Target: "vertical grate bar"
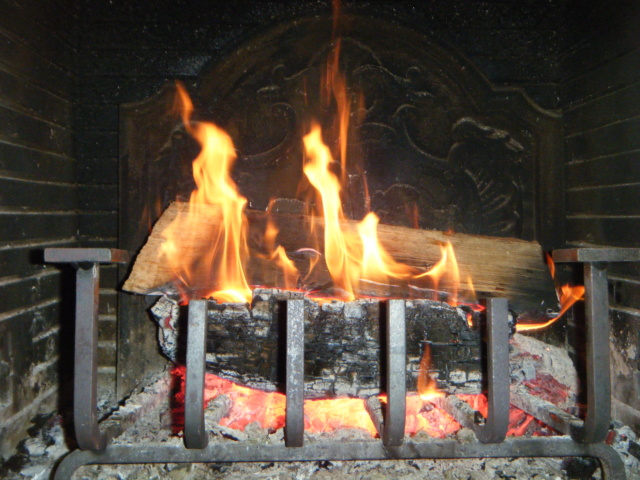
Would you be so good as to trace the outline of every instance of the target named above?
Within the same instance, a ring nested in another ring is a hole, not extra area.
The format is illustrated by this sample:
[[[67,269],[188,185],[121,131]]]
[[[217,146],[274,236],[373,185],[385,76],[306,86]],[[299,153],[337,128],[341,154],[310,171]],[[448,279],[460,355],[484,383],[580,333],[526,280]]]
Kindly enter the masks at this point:
[[[386,345],[387,357],[387,386],[386,390],[387,396],[386,413],[382,430],[382,438],[385,446],[398,446],[402,444],[404,439],[406,416],[406,335],[405,312],[405,301],[401,299],[388,300],[387,311]]]
[[[304,306],[304,299],[289,299],[287,305],[286,344],[287,348],[286,359],[286,399],[285,438],[287,447],[302,447],[304,432]]]
[[[107,436],[99,429],[97,413],[98,320],[99,292],[99,263],[126,263],[130,257],[126,251],[116,249],[98,248],[47,248],[44,252],[45,261],[51,263],[69,263],[76,269],[75,341],[74,392],[74,420],[77,442],[80,449],[98,451],[106,448]]]
[[[103,450],[106,446],[106,435],[99,430],[97,415],[97,369],[98,359],[97,354],[98,332],[99,274],[99,266],[96,262],[77,265],[76,276],[76,313],[75,336],[74,393],[74,419],[76,436],[79,448],[85,450]]]
[[[185,400],[184,410],[185,416],[184,442],[186,447],[190,449],[200,449],[207,447],[208,437],[205,429],[204,414],[204,387],[206,360],[206,334],[207,300],[191,300],[189,304],[186,359]]]
[[[500,443],[505,439],[508,426],[510,401],[509,342],[508,309],[508,303],[506,299],[500,298],[491,298],[486,300],[487,314],[487,337],[488,413],[486,419],[479,419],[482,423],[475,422],[472,427],[481,443]]]
[[[584,270],[586,313],[586,370],[587,410],[583,427],[572,425],[571,435],[574,440],[584,443],[600,442],[604,440],[609,429],[611,410],[611,387],[609,358],[610,354],[609,341],[608,295],[606,265],[598,262],[584,263]]]

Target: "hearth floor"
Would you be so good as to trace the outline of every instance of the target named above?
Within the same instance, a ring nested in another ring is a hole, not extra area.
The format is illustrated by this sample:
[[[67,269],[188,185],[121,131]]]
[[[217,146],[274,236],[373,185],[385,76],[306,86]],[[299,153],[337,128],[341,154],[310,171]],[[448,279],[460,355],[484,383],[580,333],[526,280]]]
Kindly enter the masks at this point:
[[[222,463],[210,464],[154,464],[87,466],[78,468],[72,480],[141,480],[160,479],[183,480],[210,479],[240,479],[301,480],[343,479],[374,480],[392,478],[407,480],[434,478],[454,480],[524,479],[551,480],[576,478],[587,479],[601,479],[600,469],[590,473],[594,466],[591,460],[551,458],[518,458],[512,459],[416,460]],[[168,392],[170,386],[168,378],[164,376],[129,398],[102,427],[113,427],[123,419],[127,422],[136,419],[124,432],[111,441],[115,444],[140,445],[150,443],[182,444],[182,437],[171,432],[172,417]],[[64,447],[63,432],[59,422],[53,422],[47,432],[25,443],[24,450],[32,453],[19,471],[4,471],[4,479],[50,479],[53,463],[68,450]],[[284,442],[282,429],[270,433],[254,422],[241,431],[221,426],[217,422],[219,415],[215,400],[205,415],[210,443],[233,443],[241,441],[253,444],[280,444]],[[322,434],[305,434],[305,443],[359,441],[380,442],[363,431],[354,429]],[[636,437],[628,427],[620,427],[615,446],[625,460],[628,478],[640,478],[639,461],[628,453],[629,441],[635,441]],[[470,430],[462,429],[455,435],[460,442],[476,442],[475,435]],[[412,438],[417,441],[430,441],[429,437],[420,433]]]

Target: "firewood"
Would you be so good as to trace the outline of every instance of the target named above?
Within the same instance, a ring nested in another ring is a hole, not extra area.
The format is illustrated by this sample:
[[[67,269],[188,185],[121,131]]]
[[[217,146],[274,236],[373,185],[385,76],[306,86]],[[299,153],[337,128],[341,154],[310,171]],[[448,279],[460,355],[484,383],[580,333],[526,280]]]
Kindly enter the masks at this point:
[[[305,309],[304,336],[304,374],[305,394],[307,398],[346,395],[364,397],[380,393],[383,385],[382,365],[385,316],[383,303],[374,299],[361,299],[349,302],[333,301],[321,305],[308,298],[304,298]],[[284,301],[290,298],[301,298],[303,293],[256,288],[251,306],[244,304],[219,304],[210,300],[207,309],[206,366],[209,372],[240,384],[267,391],[281,390],[284,383],[285,332]],[[443,303],[429,300],[407,300],[406,305],[407,390],[415,392],[425,344],[429,345],[431,353],[427,370],[430,377],[435,378],[438,389],[452,393],[479,393],[482,389],[480,329],[469,327],[463,311]],[[162,332],[161,347],[166,356],[178,363],[183,363],[185,335],[183,328],[187,309],[166,313],[174,308],[175,302],[164,296],[158,301],[166,307],[151,309]],[[167,314],[172,319],[168,325]]]
[[[511,308],[518,312],[557,308],[557,296],[540,245],[536,242],[511,238],[493,237],[415,229],[380,224],[378,228],[379,240],[386,250],[398,261],[417,268],[429,269],[441,258],[440,245],[450,241],[455,252],[462,282],[469,276],[479,297],[488,296],[509,298]],[[188,204],[174,201],[166,210],[156,224],[145,245],[138,255],[130,275],[123,287],[125,291],[143,294],[163,292],[163,288],[173,280],[173,273],[159,250],[163,240],[162,233],[178,214],[188,214]],[[308,264],[307,251],[293,253],[312,246],[308,233],[310,224],[322,231],[323,221],[299,214],[271,213],[271,219],[279,229],[277,240],[304,274]],[[220,218],[213,211],[211,215],[204,215],[195,222],[196,231],[177,239],[185,262],[195,262],[209,246],[207,231],[220,223]],[[264,252],[262,241],[268,217],[264,211],[246,210],[249,226],[248,239],[250,250]],[[278,276],[277,269],[273,263],[253,256],[248,262],[247,269],[250,283],[263,285]],[[374,293],[380,295],[416,297],[416,293],[407,285],[398,284]],[[318,285],[330,283],[331,279],[322,259],[316,268],[311,284]],[[355,230],[357,221],[345,220],[340,226],[346,230]]]

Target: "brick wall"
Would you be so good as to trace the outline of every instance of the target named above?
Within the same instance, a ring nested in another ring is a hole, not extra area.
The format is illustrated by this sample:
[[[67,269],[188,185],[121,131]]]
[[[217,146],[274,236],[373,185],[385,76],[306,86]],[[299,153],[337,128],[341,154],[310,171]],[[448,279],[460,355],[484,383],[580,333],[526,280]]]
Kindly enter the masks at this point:
[[[567,16],[565,35],[567,43],[559,59],[561,68],[560,96],[565,125],[567,219],[566,223],[567,241],[572,245],[599,246],[640,247],[640,37],[637,32],[640,21],[640,3],[631,1],[613,1],[575,2]],[[640,427],[640,359],[638,349],[640,338],[640,266],[619,264],[609,267],[610,315],[613,339],[612,358],[614,362],[614,416],[635,427],[637,431]]]
[[[65,1],[34,0],[21,3],[0,1],[0,457],[6,457],[25,432],[35,414],[52,411],[57,407],[60,373],[68,357],[61,351],[69,343],[61,339],[73,318],[67,316],[63,325],[59,319],[69,311],[69,299],[60,291],[70,279],[56,268],[43,265],[41,251],[48,246],[71,246],[76,244],[77,214],[76,162],[73,149],[73,100],[76,78],[73,30],[74,20]]]

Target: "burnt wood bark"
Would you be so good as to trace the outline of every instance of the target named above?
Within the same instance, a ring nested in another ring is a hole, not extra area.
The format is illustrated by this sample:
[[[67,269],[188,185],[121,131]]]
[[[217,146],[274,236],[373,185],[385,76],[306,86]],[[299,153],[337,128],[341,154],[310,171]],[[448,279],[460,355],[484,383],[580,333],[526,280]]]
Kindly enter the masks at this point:
[[[380,344],[380,338],[384,338],[384,302],[371,299],[363,299],[350,302],[332,301],[321,305],[305,297],[305,394],[309,397],[341,395],[367,396],[381,392],[385,345]],[[273,290],[256,290],[252,305],[208,303],[207,368],[210,372],[245,385],[266,390],[284,389],[285,327],[286,299],[303,295],[299,293]],[[448,392],[477,393],[481,390],[480,336],[478,329],[470,330],[463,311],[440,302],[425,300],[408,300],[406,312],[407,340],[407,389],[415,391],[425,342],[429,344],[431,351],[431,364],[426,373],[437,380],[438,387]]]

